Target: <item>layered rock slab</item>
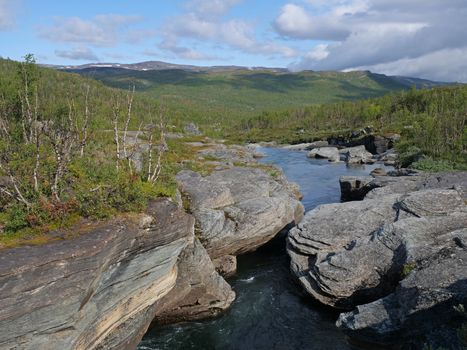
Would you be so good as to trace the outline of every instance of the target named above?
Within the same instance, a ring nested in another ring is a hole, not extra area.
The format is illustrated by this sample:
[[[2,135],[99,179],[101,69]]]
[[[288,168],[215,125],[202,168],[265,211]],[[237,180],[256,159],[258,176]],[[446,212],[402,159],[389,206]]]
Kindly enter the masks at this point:
[[[467,267],[467,250],[457,247],[450,247],[437,256],[432,258],[424,265],[410,273],[408,277],[403,280],[394,292],[383,298],[368,304],[358,306],[354,311],[341,314],[337,322],[337,326],[350,335],[371,343],[390,344],[394,341],[394,337],[400,337],[401,333],[404,337],[411,337],[429,332],[443,324],[453,320],[457,317],[455,307],[467,303],[467,280],[465,274]]]
[[[296,187],[290,184],[283,178],[275,179],[261,169],[248,167],[236,167],[229,169],[215,172],[208,176],[204,177],[197,173],[190,171],[183,171],[176,176],[183,194],[189,198],[191,210],[197,221],[198,234],[201,242],[208,252],[211,258],[215,259],[227,255],[236,255],[255,250],[272,238],[286,226],[301,220],[304,210],[302,205],[297,198]]]
[[[177,276],[177,260],[180,253],[193,238],[194,219],[166,200],[159,200],[151,203],[147,214],[113,220],[109,222],[92,225],[77,237],[40,246],[3,249],[0,253],[0,349],[122,349],[134,348],[145,332],[154,314],[154,304],[174,287]]]
[[[290,231],[288,238],[288,251],[291,258],[291,268],[307,291],[323,303],[342,308],[349,308],[372,299],[377,299],[392,289],[397,281],[403,264],[415,262],[443,248],[442,244],[437,244],[437,239],[447,236],[452,232],[467,226],[467,210],[462,197],[462,193],[456,190],[440,190],[435,189],[412,192],[407,195],[392,194],[375,199],[319,206],[307,214],[302,223]]]
[[[399,195],[386,196],[383,200],[370,200],[337,204],[321,205],[306,214],[304,220],[296,227],[290,231],[287,240],[287,251],[291,258],[291,269],[307,292],[322,302],[337,307],[349,307],[348,303],[355,302],[347,300],[354,294],[348,286],[336,287],[336,282],[343,282],[361,274],[358,270],[352,271],[353,266],[345,261],[337,261],[338,257],[334,257],[337,252],[350,250],[354,248],[359,238],[366,238],[384,223],[390,221],[395,221],[397,217],[397,210],[393,207]],[[341,280],[336,280],[335,274],[341,274]],[[325,264],[331,266],[333,271],[329,272]]]

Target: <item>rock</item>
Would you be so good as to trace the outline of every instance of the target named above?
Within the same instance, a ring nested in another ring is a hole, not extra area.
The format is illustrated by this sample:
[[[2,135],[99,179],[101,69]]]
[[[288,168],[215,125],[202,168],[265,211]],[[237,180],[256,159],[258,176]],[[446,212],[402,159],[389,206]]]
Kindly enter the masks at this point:
[[[328,138],[329,145],[332,145],[340,147],[346,147],[365,146],[366,150],[373,154],[381,154],[393,148],[395,141],[399,139],[401,135],[393,134],[387,135],[385,136],[369,134],[372,130],[367,128],[367,131],[363,130],[355,132],[347,136],[342,136],[332,137]]]
[[[325,140],[323,141],[317,141],[309,143],[305,143],[290,145],[283,146],[283,148],[291,150],[301,151],[302,150],[311,150],[317,148],[326,147],[330,144]]]
[[[310,158],[323,158],[327,159],[332,162],[338,162],[340,161],[340,157],[338,149],[335,147],[319,147],[321,148],[316,148],[311,150],[308,154],[309,159]]]
[[[225,280],[220,276],[206,251],[197,238],[194,243],[186,248],[180,256],[180,261],[178,265],[178,274],[175,286],[168,294],[157,302],[156,309],[156,313],[153,324],[163,324],[184,321],[188,321],[201,319],[216,316],[223,312],[228,308],[235,298],[235,294]]]
[[[249,144],[244,148],[248,151],[249,151],[254,159],[259,159],[265,157],[266,155],[266,154],[258,149],[262,146],[260,146],[257,144]]]
[[[362,191],[366,192],[365,199],[379,198],[388,194],[396,193],[403,194],[418,190],[422,187],[421,184],[423,181],[423,176],[413,175],[415,176],[381,176],[377,177],[372,181],[366,185]]]
[[[367,164],[374,163],[373,156],[370,152],[366,151],[365,146],[358,146],[354,147],[347,148],[343,149],[338,152],[343,155],[344,161],[349,164]]]
[[[300,221],[303,215],[303,206],[295,197],[295,193],[280,179],[276,180],[259,168],[235,167],[221,171],[216,171],[205,177],[191,171],[183,171],[176,176],[181,190],[190,200],[190,208],[196,219],[200,239],[209,254],[213,259],[227,255],[236,255],[254,250],[268,241],[289,224]]]
[[[321,205],[307,213],[301,223],[290,231],[287,238],[287,251],[291,258],[291,270],[305,289],[317,299],[326,304],[342,308],[347,308],[352,304],[352,300],[347,304],[346,297],[339,290],[334,295],[328,284],[334,277],[320,271],[319,264],[325,261],[328,256],[340,251],[352,249],[359,238],[367,238],[385,222],[395,221],[398,212],[393,207],[399,195],[390,195],[380,199],[335,204]],[[341,269],[346,274],[351,267],[344,264]]]
[[[430,182],[429,178],[419,178],[416,185],[407,190],[407,194],[384,194],[361,201],[319,206],[305,215],[304,221],[290,231],[288,238],[288,251],[291,258],[291,269],[308,292],[323,303],[342,308],[348,308],[370,299],[380,297],[392,287],[398,271],[412,254],[426,252],[425,258],[432,248],[437,252],[440,248],[429,235],[443,237],[451,231],[463,228],[467,222],[466,210],[462,191],[451,189],[425,189],[417,191],[417,186],[427,186]],[[341,185],[344,191],[347,185],[352,188],[344,194],[357,196],[358,190],[372,183],[376,179],[368,178],[341,178]],[[385,225],[393,222],[392,231],[385,235],[391,239],[386,239],[379,243],[375,233],[385,229]],[[403,243],[403,258],[395,253]],[[424,219],[425,221],[410,222],[409,218]],[[409,229],[402,229],[408,222],[412,225]],[[363,186],[354,185],[359,180]],[[430,249],[423,246],[428,244]]]
[[[463,198],[467,201],[467,172],[443,173],[431,174],[418,172],[408,169],[400,169],[402,170],[388,172],[388,176],[382,176],[376,177],[374,181],[369,184],[370,190],[365,198],[377,198],[383,195],[393,193],[399,193],[404,194],[423,189],[444,189],[456,187]]]
[[[181,133],[179,133],[169,132],[165,134],[166,139],[180,139],[186,137]]]
[[[467,172],[451,173],[429,174],[420,173],[409,169],[400,169],[402,170],[388,172],[387,175],[380,175],[372,172],[373,178],[366,176],[362,176],[352,177],[344,176],[340,178],[341,194],[341,199],[345,201],[352,200],[357,200],[378,198],[387,194],[399,193],[404,194],[422,189],[445,188],[451,188],[455,187],[461,190],[460,192],[465,200],[467,197],[465,189],[467,188]]]
[[[373,187],[370,185],[374,179],[373,177],[369,176],[341,176],[339,180],[340,187],[341,193],[341,201],[347,201],[362,200],[366,195]]]
[[[180,253],[193,238],[194,218],[177,208],[175,204],[167,200],[158,200],[150,204],[147,214],[132,217],[118,218],[102,223],[87,225],[79,228],[80,233],[69,239],[37,246],[2,249],[0,255],[0,344],[3,349],[128,349],[135,348],[144,334],[155,312],[154,304],[174,287],[177,276],[176,262]]]
[[[400,284],[394,293],[368,304],[358,306],[355,311],[341,314],[336,325],[352,337],[371,343],[377,343],[384,345],[399,343],[403,340],[409,340],[416,335],[423,335],[434,330],[458,317],[454,308],[455,306],[467,304],[467,250],[459,248],[451,248],[430,261],[427,265],[413,271]]]
[[[198,141],[195,141],[191,142],[185,142],[185,144],[191,147],[195,148],[208,147],[214,145],[210,143],[208,143],[208,144],[204,142]]]
[[[235,274],[237,269],[237,260],[235,256],[230,255],[227,255],[223,256],[213,260],[214,265],[216,269],[219,273],[221,275],[224,277],[229,277]]]
[[[381,136],[376,135],[374,138],[373,142],[376,155],[377,154],[381,154],[385,152],[393,147],[393,142],[391,139]]]
[[[299,143],[301,144],[284,145],[282,148],[295,151],[301,151],[310,149],[308,147],[312,146],[312,143]]]
[[[200,133],[198,126],[195,123],[191,122],[184,126],[184,129],[185,133],[193,135],[201,135],[201,131]]]
[[[307,150],[311,150],[316,148],[327,147],[329,146],[329,144],[327,140],[319,140],[321,141],[317,141],[310,143],[308,147],[307,146]]]
[[[230,146],[225,146],[227,145],[216,143],[212,143],[208,144],[204,144],[202,149],[198,150],[198,155],[205,159],[210,158],[221,161],[225,163],[232,164],[238,163],[249,164],[254,164],[257,158],[260,158],[264,156],[264,154],[260,152],[255,148],[247,146],[248,147],[234,145]]]
[[[387,176],[387,171],[382,168],[376,168],[370,172],[370,174],[372,177],[383,176]]]
[[[287,240],[287,250],[291,258],[291,269],[307,292],[322,303],[345,310],[355,310],[341,315],[337,324],[349,335],[361,341],[385,344],[401,343],[400,335],[410,339],[415,334],[425,332],[454,317],[453,306],[467,302],[467,258],[465,246],[467,239],[467,208],[463,186],[466,174],[428,174],[418,173],[411,176],[385,176],[367,177],[360,187],[381,186],[370,191],[362,201],[325,205],[320,206],[306,214],[303,222],[290,231]],[[354,178],[340,181],[357,191]]]
[[[379,299],[393,290],[397,284],[404,265],[412,266],[423,260],[428,259],[450,246],[454,246],[454,239],[467,223],[467,211],[463,211],[462,205],[457,207],[448,205],[444,216],[431,216],[423,218],[413,217],[399,213],[399,217],[405,217],[393,223],[388,221],[369,236],[355,239],[351,248],[336,250],[315,263],[311,276],[314,280],[316,285],[313,293],[319,294],[319,299],[333,306],[348,309],[360,304]],[[436,194],[440,190],[431,190],[431,194],[426,193],[425,200],[429,203],[430,196]]]
[[[390,149],[385,152],[380,154],[378,158],[378,161],[382,162],[386,165],[394,166],[396,163],[398,159],[398,155],[394,149]]]
[[[429,190],[423,190],[411,193],[405,196],[398,204],[399,208],[417,217],[421,217],[445,215],[451,213],[464,206],[464,202],[460,193],[456,190],[447,190],[431,189]]]

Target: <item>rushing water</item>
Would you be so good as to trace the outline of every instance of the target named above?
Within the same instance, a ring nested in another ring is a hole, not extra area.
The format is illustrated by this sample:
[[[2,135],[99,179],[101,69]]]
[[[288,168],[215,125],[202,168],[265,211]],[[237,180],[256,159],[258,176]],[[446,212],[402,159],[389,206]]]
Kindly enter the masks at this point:
[[[181,324],[154,329],[147,333],[137,349],[142,350],[212,349],[241,350],[270,350],[295,349],[318,350],[350,350],[358,349],[347,342],[345,337],[334,325],[338,314],[334,311],[319,305],[304,293],[291,276],[283,238],[277,238],[255,252],[238,257],[238,273],[228,281],[238,296],[228,312],[222,316],[211,320]],[[298,183],[304,196],[303,203],[307,211],[320,204],[338,202],[340,198],[339,179],[340,175],[366,175],[374,168],[381,165],[348,167],[343,163],[332,164],[324,160],[312,160],[307,158],[304,152],[273,148],[267,148],[262,150],[267,156],[261,162],[279,165],[284,171],[289,180]]]

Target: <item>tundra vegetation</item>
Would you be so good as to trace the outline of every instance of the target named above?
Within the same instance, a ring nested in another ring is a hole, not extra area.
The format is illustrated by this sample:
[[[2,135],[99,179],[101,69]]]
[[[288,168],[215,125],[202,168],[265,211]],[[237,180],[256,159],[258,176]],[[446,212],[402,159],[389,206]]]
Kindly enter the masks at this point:
[[[181,143],[165,140],[166,124],[165,112],[160,105],[137,95],[132,87],[126,91],[107,88],[93,80],[38,67],[32,55],[27,55],[24,62],[0,61],[0,245],[6,246],[18,244],[24,238],[30,243],[40,243],[49,238],[45,233],[74,223],[83,218],[98,219],[106,218],[119,213],[143,211],[149,199],[158,196],[174,196],[176,187],[174,179],[181,158],[190,158],[190,150]]]

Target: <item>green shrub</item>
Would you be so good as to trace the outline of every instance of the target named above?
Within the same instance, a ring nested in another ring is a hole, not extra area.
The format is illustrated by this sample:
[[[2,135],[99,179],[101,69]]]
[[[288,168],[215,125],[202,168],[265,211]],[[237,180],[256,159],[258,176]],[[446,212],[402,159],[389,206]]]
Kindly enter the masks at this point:
[[[398,159],[396,165],[401,168],[405,168],[410,166],[414,163],[421,160],[423,158],[423,154],[422,152],[418,147],[414,146],[409,146],[399,153]]]
[[[430,157],[426,157],[415,162],[411,165],[412,168],[424,171],[431,172],[436,172],[451,171],[456,170],[456,166],[453,162],[446,160],[434,160],[434,159]]]

